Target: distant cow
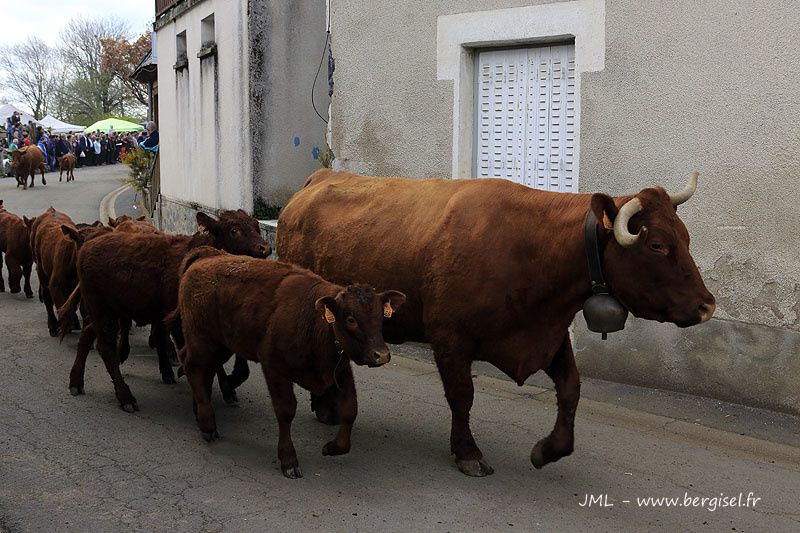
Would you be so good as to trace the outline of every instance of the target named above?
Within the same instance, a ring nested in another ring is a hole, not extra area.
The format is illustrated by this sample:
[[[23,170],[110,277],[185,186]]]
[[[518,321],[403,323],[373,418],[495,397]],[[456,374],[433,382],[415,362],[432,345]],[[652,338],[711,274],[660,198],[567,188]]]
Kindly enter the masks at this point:
[[[17,186],[23,186],[24,190],[28,188],[27,180],[30,176],[30,187],[34,187],[35,183],[35,173],[40,170],[43,185],[47,184],[44,174],[45,170],[44,157],[43,153],[38,146],[27,146],[11,152],[12,158],[12,165],[17,181]]]
[[[698,175],[693,175],[683,192],[670,196],[663,188],[647,188],[635,195],[613,198],[605,194],[568,194],[540,191],[499,179],[456,180],[377,178],[323,170],[315,173],[283,209],[278,225],[277,248],[280,258],[304,266],[335,282],[356,279],[377,286],[394,286],[408,295],[408,302],[384,330],[389,342],[413,340],[431,342],[452,415],[451,450],[462,473],[478,477],[492,473],[470,431],[469,416],[473,401],[472,361],[490,361],[521,386],[531,374],[543,369],[555,383],[559,414],[553,432],[534,446],[530,458],[536,469],[571,453],[574,441],[573,424],[581,386],[567,329],[592,293],[584,233],[588,211],[600,222],[595,227],[606,281],[621,303],[637,317],[691,326],[708,320],[714,313],[715,299],[705,286],[689,250],[689,235],[675,208],[694,194]],[[319,398],[317,413],[335,411],[335,406]]]
[[[310,271],[285,263],[235,256],[210,248],[200,248],[189,254],[183,262],[178,311],[186,343],[179,355],[192,389],[197,422],[205,439],[210,441],[218,437],[214,412],[210,401],[211,381],[217,368],[235,352],[237,356],[261,363],[279,426],[278,454],[283,474],[290,478],[302,477],[290,432],[297,404],[293,388],[294,383],[319,395],[334,386],[341,424],[336,438],[323,447],[323,455],[347,454],[351,446],[351,430],[357,414],[356,390],[349,362],[375,367],[389,362],[390,353],[381,333],[384,317],[390,317],[406,298],[403,294],[392,290],[380,293],[365,285],[340,286],[326,281]]]
[[[67,182],[75,180],[74,171],[76,163],[76,158],[74,154],[69,152],[60,157],[58,160],[59,162],[59,182],[61,182],[64,171],[67,173]]]
[[[134,233],[159,233],[159,231],[153,224],[148,221],[146,216],[144,215],[134,218],[127,215],[123,215],[113,219],[109,219],[108,225],[118,231]]]
[[[271,252],[261,235],[257,220],[241,210],[222,212],[218,221],[203,213],[196,214],[200,230],[193,236],[170,236],[162,234],[132,233],[116,231],[91,240],[81,247],[78,257],[77,269],[80,282],[80,297],[91,322],[81,332],[79,347],[70,377],[70,391],[74,396],[84,392],[85,361],[95,336],[98,350],[113,381],[117,398],[122,408],[130,413],[139,408],[119,370],[120,358],[116,343],[121,324],[131,320],[140,326],[152,323],[162,380],[168,384],[176,383],[168,353],[175,350],[169,337],[171,332],[182,346],[182,337],[179,326],[170,331],[164,325],[164,318],[177,307],[180,263],[191,249],[210,245],[234,253],[266,258]]]
[[[13,295],[22,291],[21,282],[24,277],[24,293],[29,298],[33,298],[33,292],[30,283],[30,279],[33,263],[29,237],[30,229],[24,219],[5,210],[0,200],[0,267],[4,256],[8,273],[9,289]],[[2,275],[0,272],[0,292],[5,292],[5,287]]]

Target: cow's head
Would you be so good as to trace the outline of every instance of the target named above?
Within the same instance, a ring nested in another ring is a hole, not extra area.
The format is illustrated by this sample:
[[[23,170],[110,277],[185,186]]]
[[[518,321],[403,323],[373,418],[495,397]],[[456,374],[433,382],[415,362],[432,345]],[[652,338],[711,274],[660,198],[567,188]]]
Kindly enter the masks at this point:
[[[257,220],[241,209],[236,211],[223,211],[217,220],[201,212],[197,212],[197,223],[213,237],[213,246],[237,255],[246,255],[258,258],[265,258],[271,254],[271,249],[263,239]]]
[[[672,196],[661,188],[646,188],[618,208],[607,194],[595,194],[592,198],[592,208],[600,221],[604,215],[613,223],[613,229],[603,227],[603,235],[606,242],[603,265],[605,277],[617,297],[637,317],[665,322],[672,322],[681,327],[687,327],[709,320],[715,311],[715,299],[705,286],[699,271],[689,251],[690,238],[687,229],[677,214],[677,206],[689,199],[696,189],[698,174],[694,173],[683,191]]]
[[[356,364],[374,367],[383,365],[390,360],[390,352],[384,341],[382,332],[384,318],[390,318],[397,308],[405,301],[406,297],[403,293],[392,290],[376,294],[374,289],[365,285],[350,285],[334,295],[318,299],[315,303],[316,310],[320,313],[323,319],[331,325],[344,353]]]

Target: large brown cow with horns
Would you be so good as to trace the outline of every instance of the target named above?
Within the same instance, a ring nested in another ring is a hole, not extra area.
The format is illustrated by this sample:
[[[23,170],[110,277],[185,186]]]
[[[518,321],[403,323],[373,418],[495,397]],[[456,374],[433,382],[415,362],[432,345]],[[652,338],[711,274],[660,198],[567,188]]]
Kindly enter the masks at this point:
[[[451,450],[462,473],[476,477],[492,473],[472,435],[468,421],[474,393],[470,370],[473,360],[489,361],[521,385],[532,374],[543,369],[555,383],[558,413],[554,431],[535,445],[530,458],[536,469],[573,452],[575,413],[580,393],[580,381],[568,332],[572,320],[592,293],[584,236],[584,222],[590,209],[599,221],[597,235],[605,279],[617,298],[636,316],[686,327],[707,321],[715,311],[715,298],[706,288],[689,250],[689,235],[675,208],[690,198],[697,187],[696,172],[682,192],[671,196],[662,188],[645,188],[636,195],[614,198],[604,194],[564,194],[535,190],[500,179],[462,180],[379,178],[322,170],[315,173],[285,207],[278,224],[277,249],[281,259],[297,263],[338,284],[351,280],[396,288],[407,294],[407,302],[384,327],[387,342],[413,340],[431,342],[452,415]],[[317,416],[334,421],[336,411],[325,396],[316,400]]]

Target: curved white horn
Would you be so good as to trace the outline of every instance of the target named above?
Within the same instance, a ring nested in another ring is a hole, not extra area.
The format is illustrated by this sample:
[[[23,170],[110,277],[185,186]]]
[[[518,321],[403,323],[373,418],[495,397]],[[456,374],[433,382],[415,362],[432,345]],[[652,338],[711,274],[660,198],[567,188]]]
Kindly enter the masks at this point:
[[[629,247],[635,245],[638,241],[646,236],[647,232],[647,228],[643,225],[637,234],[631,234],[628,228],[628,224],[632,216],[643,210],[643,206],[639,198],[633,198],[621,207],[614,221],[614,236],[618,243],[623,247]]]
[[[690,199],[696,190],[699,172],[695,171],[689,178],[683,190],[676,194],[671,194],[670,198],[674,206],[677,206],[685,202]]]

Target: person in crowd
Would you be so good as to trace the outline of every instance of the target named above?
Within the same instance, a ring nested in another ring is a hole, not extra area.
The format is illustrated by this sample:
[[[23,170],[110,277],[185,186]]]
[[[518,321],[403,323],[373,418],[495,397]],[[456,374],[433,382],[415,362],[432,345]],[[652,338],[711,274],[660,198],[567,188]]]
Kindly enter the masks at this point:
[[[157,152],[159,143],[159,135],[155,121],[149,121],[147,124],[147,138],[143,141],[138,144],[146,150],[153,152]]]
[[[80,135],[76,141],[75,151],[77,158],[77,167],[82,167],[89,164],[90,160],[89,141],[88,137],[85,133]]]
[[[49,156],[46,145],[48,138],[44,133],[36,143],[36,146],[42,151],[44,158],[45,165],[49,167]],[[36,135],[36,132],[33,133]]]
[[[98,166],[103,163],[101,159],[102,147],[101,142],[97,136],[93,137],[94,159],[93,164]]]
[[[14,131],[14,125],[11,117],[7,117],[5,126],[6,130],[6,144],[10,146]]]
[[[31,145],[31,141],[28,133],[23,133],[22,141],[21,142],[23,146],[29,146]]]
[[[57,166],[56,147],[56,142],[54,137],[46,134],[42,137],[46,139],[45,144],[47,151],[48,156],[47,160],[51,171],[56,170]]]

